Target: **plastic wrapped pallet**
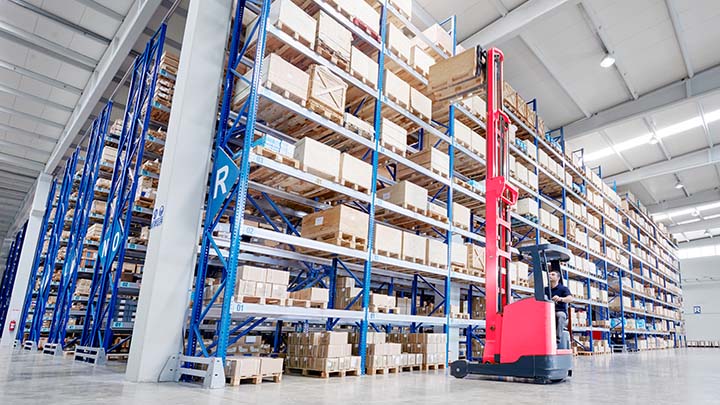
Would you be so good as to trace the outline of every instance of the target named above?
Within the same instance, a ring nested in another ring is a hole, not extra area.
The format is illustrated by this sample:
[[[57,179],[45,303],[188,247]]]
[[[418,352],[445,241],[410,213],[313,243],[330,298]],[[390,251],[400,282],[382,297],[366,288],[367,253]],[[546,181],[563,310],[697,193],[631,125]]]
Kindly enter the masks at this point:
[[[341,152],[335,149],[306,136],[295,144],[294,157],[300,164],[302,170],[320,177],[337,182],[339,178],[340,162]]]

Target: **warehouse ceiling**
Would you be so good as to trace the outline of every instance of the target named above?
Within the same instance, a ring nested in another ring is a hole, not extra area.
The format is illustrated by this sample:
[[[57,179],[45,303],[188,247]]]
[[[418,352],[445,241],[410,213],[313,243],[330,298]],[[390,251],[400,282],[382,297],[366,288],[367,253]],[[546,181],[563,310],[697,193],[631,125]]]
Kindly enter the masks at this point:
[[[562,128],[573,150],[582,150],[590,167],[600,166],[604,178],[617,184],[619,192],[629,191],[662,220],[681,241],[720,235],[720,204],[712,204],[720,201],[720,147],[715,147],[720,141],[720,50],[720,2],[713,0],[582,0],[467,0],[448,2],[418,0],[431,19],[439,21],[457,14],[457,40],[464,45],[498,46],[505,54],[505,78],[527,100],[538,99],[538,110],[549,128]],[[608,53],[615,59],[615,64],[605,69],[599,64]]]
[[[113,118],[121,117],[126,103],[127,89],[123,76],[173,5],[174,1],[104,0],[0,0],[0,233],[10,239],[26,217],[36,178],[41,171],[56,173],[63,170],[64,160],[84,138],[85,131],[110,97],[114,100]],[[169,19],[166,46],[172,52],[179,53],[187,7],[186,0],[175,8]]]

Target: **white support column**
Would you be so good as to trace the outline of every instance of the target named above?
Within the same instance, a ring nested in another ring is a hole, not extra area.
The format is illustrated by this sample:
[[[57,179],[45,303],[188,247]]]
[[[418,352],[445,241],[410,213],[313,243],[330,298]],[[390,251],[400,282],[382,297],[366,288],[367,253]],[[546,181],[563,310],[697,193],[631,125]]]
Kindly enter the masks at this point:
[[[448,363],[458,360],[459,354],[459,347],[461,340],[460,332],[460,328],[450,328],[449,344]],[[451,306],[456,306],[460,309],[460,287],[456,284],[451,284],[451,292],[449,301]]]
[[[189,293],[196,264],[201,218],[210,164],[220,85],[223,68],[225,47],[229,33],[232,0],[191,0],[184,34],[177,78],[155,208],[162,212],[150,234],[143,277],[126,375],[127,380],[135,382],[156,382],[165,363],[170,356],[183,350],[183,326],[186,321]]]
[[[28,223],[16,274],[16,276],[8,309],[5,325],[2,325],[3,329],[3,336],[0,342],[0,347],[6,347],[11,346],[15,339],[15,332],[9,332],[8,325],[12,321],[18,322],[24,302],[27,287],[37,245],[38,239],[52,179],[50,175],[41,172],[36,182],[33,200],[28,220]],[[19,325],[16,327],[23,327]]]

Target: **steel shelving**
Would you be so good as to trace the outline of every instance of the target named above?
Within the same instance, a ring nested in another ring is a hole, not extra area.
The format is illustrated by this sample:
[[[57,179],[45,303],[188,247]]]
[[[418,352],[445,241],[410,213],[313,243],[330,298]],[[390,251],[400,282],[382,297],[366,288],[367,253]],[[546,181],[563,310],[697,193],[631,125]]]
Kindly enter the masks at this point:
[[[0,330],[0,338],[2,336],[11,298],[17,272],[18,265],[22,251],[27,224],[27,221],[21,229],[17,232],[8,252],[5,269],[2,275],[2,279],[0,283],[0,326],[3,330]]]

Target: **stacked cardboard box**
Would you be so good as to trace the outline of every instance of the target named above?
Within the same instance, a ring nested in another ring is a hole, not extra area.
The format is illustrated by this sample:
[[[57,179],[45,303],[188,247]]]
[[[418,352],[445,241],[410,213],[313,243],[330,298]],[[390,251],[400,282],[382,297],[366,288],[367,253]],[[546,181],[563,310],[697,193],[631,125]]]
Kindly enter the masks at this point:
[[[312,287],[292,292],[289,295],[288,305],[298,306],[326,308],[329,301],[329,289]]]
[[[256,383],[262,382],[262,377],[275,377],[274,382],[280,382],[283,369],[284,358],[243,356],[241,357],[229,357],[226,361],[225,372],[225,376],[229,381],[231,385],[238,385],[242,379],[254,378]]]
[[[322,373],[330,373],[354,371],[359,374],[360,358],[352,355],[352,345],[348,343],[348,332],[310,332],[308,333],[290,333],[288,337],[288,345],[287,368],[296,370],[314,371]]]
[[[355,284],[355,280],[351,277],[346,277],[342,276],[336,278],[335,299],[335,309],[346,309],[357,295],[362,292],[362,288],[356,287]],[[347,309],[354,310],[360,310],[362,306],[362,298],[361,296],[353,303],[352,307],[348,308]]]
[[[287,287],[289,283],[289,272],[285,271],[244,265],[238,268],[235,295],[235,299],[239,302],[254,302],[284,305],[287,298],[288,298]]]
[[[400,335],[400,339],[402,344],[402,352],[417,354],[422,354],[422,364],[426,367],[431,366],[444,365],[446,358],[446,344],[447,342],[446,335],[442,333],[411,333]]]

